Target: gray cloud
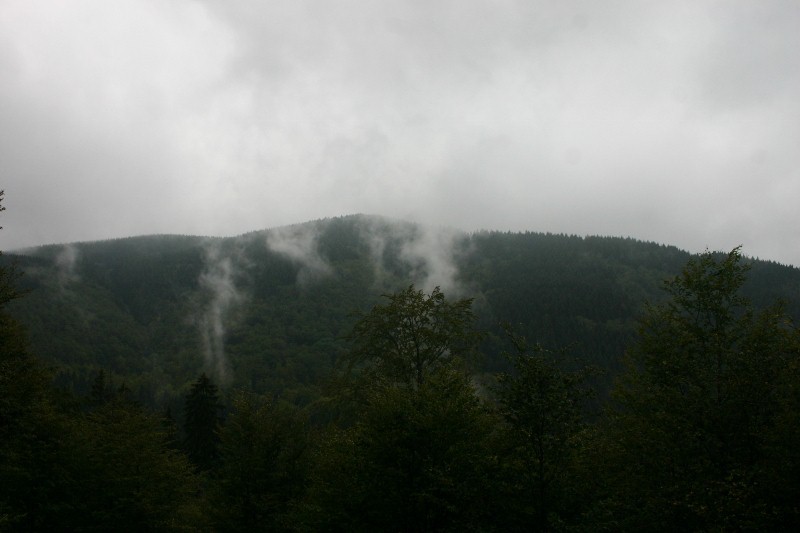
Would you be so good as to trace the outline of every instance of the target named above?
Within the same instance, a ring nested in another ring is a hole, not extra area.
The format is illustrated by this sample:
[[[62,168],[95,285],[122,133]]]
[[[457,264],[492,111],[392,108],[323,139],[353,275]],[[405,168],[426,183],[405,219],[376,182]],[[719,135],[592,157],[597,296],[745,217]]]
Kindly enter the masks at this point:
[[[177,0],[172,2],[79,0],[63,6],[8,0],[0,8],[0,174],[6,197],[0,248],[158,232],[226,235],[356,212],[373,213],[472,230],[481,228],[620,235],[669,243],[693,250],[728,249],[741,243],[748,254],[800,265],[800,232],[794,204],[800,196],[800,59],[800,5],[793,1],[735,2],[482,2],[477,0],[432,2],[231,1]]]

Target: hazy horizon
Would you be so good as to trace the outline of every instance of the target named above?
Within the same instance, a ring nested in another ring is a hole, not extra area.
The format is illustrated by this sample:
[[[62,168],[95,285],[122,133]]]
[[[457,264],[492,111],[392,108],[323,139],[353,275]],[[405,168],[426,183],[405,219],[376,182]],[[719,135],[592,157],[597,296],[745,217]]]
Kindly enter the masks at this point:
[[[155,234],[226,236],[362,212],[466,231],[489,230],[628,237],[697,252],[742,247],[746,255],[800,267],[800,150],[800,4],[785,0],[714,2],[463,1],[379,3],[355,0],[334,4],[320,1],[228,2],[201,0],[44,3],[9,0],[0,4],[0,186],[5,191],[0,250]]]

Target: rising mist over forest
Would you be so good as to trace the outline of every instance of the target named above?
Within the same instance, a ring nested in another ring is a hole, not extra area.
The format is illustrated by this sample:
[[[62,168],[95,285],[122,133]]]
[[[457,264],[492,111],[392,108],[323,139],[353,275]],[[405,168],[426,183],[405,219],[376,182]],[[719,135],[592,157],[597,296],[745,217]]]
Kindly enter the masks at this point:
[[[2,0],[0,12],[0,531],[450,531],[547,532],[800,531],[800,257],[797,200],[800,196],[800,2],[764,0],[757,2],[552,2],[384,2],[152,0],[47,2]]]
[[[353,530],[464,531],[643,530],[753,528],[792,532],[800,522],[796,506],[800,463],[796,458],[800,337],[793,318],[800,316],[800,269],[743,257],[740,250],[692,255],[671,246],[620,238],[487,231],[471,233],[358,214],[222,238],[165,235],[47,246],[1,257],[0,288],[0,528],[261,531]]]
[[[126,383],[148,403],[175,402],[196,374],[205,371],[225,387],[243,387],[260,392],[270,391],[308,400],[306,387],[319,382],[346,348],[345,337],[356,316],[380,301],[380,295],[411,285],[428,292],[437,286],[451,298],[471,298],[482,329],[488,332],[477,368],[488,371],[502,367],[500,353],[508,348],[500,323],[511,324],[519,335],[549,348],[568,347],[575,358],[609,370],[608,384],[617,370],[645,303],[662,299],[661,282],[677,273],[691,255],[674,247],[620,238],[487,231],[468,234],[454,229],[428,226],[374,216],[360,215],[320,220],[227,238],[180,236],[151,236],[41,247],[13,257],[25,274],[21,284],[31,292],[11,307],[28,329],[34,351],[57,368],[57,382],[84,392],[100,368]],[[785,298],[790,314],[800,317],[800,270],[768,262],[753,260],[751,275],[744,289],[757,305]]]

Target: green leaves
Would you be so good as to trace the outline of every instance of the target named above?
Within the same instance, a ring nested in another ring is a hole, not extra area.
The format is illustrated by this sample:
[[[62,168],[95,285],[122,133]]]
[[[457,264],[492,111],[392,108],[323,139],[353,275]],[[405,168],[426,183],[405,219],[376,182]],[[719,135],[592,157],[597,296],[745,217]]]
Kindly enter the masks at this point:
[[[78,420],[76,427],[77,444],[74,457],[77,466],[75,474],[79,497],[73,521],[102,530],[172,530],[187,527],[199,520],[200,510],[196,505],[199,483],[187,458],[182,454],[170,448],[169,436],[160,418],[148,413],[119,395]]]
[[[239,392],[234,398],[232,404],[233,411],[221,432],[221,459],[213,480],[213,513],[216,528],[221,531],[275,531],[290,530],[290,505],[302,496],[306,483],[308,432],[305,418],[297,408],[250,394]]]
[[[482,406],[466,376],[452,369],[440,368],[429,372],[420,387],[389,386],[373,391],[356,424],[344,430],[335,430],[321,447],[316,459],[308,503],[308,519],[312,529],[369,531],[384,530],[420,531],[461,530],[476,526],[492,509],[484,504],[491,494],[490,471],[493,461],[487,446],[493,420]]]
[[[677,527],[722,529],[745,521],[765,530],[787,525],[777,516],[791,517],[788,507],[779,512],[780,490],[766,481],[780,474],[768,471],[785,458],[787,465],[794,451],[769,444],[789,430],[783,424],[787,402],[797,384],[794,372],[800,358],[796,332],[778,305],[756,313],[740,294],[748,267],[742,264],[738,247],[722,258],[709,253],[689,262],[683,272],[665,285],[672,300],[660,306],[651,306],[641,323],[639,340],[629,352],[631,365],[616,392],[619,403],[605,437],[616,444],[607,447],[614,472],[608,478],[616,495],[609,500],[619,507],[617,512],[631,520],[631,527],[658,524],[665,530]]]
[[[501,447],[502,490],[505,519],[516,527],[528,526],[536,530],[552,530],[566,516],[573,515],[568,498],[571,470],[579,449],[580,435],[585,428],[586,416],[584,410],[591,393],[585,384],[590,369],[569,373],[558,366],[564,365],[565,353],[551,353],[537,345],[530,349],[516,341],[518,352],[508,357],[513,365],[513,372],[500,374],[495,391],[499,411],[505,422]]]
[[[440,367],[457,365],[473,351],[478,338],[472,328],[474,319],[471,309],[472,299],[461,300],[454,303],[448,302],[438,287],[429,295],[414,289],[413,285],[397,293],[385,296],[390,302],[385,305],[377,305],[357,322],[349,338],[354,344],[354,348],[347,360],[348,370],[365,369],[379,379],[419,387],[430,373]]]
[[[350,378],[356,380],[360,395],[354,419],[345,420],[345,429],[332,429],[316,455],[305,515],[310,528],[317,530],[402,530],[406,531],[459,530],[472,527],[485,518],[485,491],[490,487],[492,456],[487,447],[494,421],[480,401],[460,359],[472,350],[477,337],[472,328],[471,299],[449,303],[437,287],[429,296],[411,287],[387,297],[389,304],[376,306],[356,324],[351,335],[354,347],[347,361]],[[345,387],[338,392],[349,393]]]

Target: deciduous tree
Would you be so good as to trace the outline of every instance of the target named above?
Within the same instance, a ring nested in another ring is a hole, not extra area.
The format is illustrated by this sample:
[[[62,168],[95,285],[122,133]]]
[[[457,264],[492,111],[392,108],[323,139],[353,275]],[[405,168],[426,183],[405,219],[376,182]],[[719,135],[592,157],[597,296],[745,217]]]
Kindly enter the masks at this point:
[[[493,460],[486,447],[493,424],[461,362],[461,357],[471,349],[476,338],[472,325],[471,300],[449,303],[437,287],[429,296],[411,287],[387,297],[389,304],[376,306],[355,325],[351,336],[354,346],[348,362],[363,386],[355,420],[343,429],[332,429],[318,450],[304,519],[311,529],[368,531],[383,530],[423,531],[467,529],[486,522],[485,497],[489,489],[490,471]]]
[[[438,286],[428,295],[412,286],[393,294],[384,296],[389,302],[384,305],[377,305],[357,322],[349,336],[354,346],[347,360],[350,369],[356,368],[368,371],[370,379],[419,387],[430,373],[438,368],[460,364],[473,350],[478,337],[474,330],[474,317],[471,309],[472,299],[448,302]]]
[[[664,305],[650,306],[641,322],[638,342],[630,350],[630,367],[617,389],[618,410],[614,413],[604,446],[612,489],[606,510],[622,521],[616,524],[627,528],[723,530],[746,527],[765,530],[792,529],[799,525],[797,504],[788,504],[780,494],[788,490],[797,495],[797,482],[777,486],[771,481],[780,477],[779,464],[797,469],[796,453],[779,442],[777,435],[799,434],[784,424],[789,411],[796,409],[797,372],[800,350],[797,331],[778,305],[756,313],[740,294],[747,270],[738,248],[721,258],[709,252],[689,262],[683,272],[664,286],[670,298]]]
[[[501,459],[502,496],[500,519],[511,528],[522,528],[534,531],[550,531],[555,529],[567,515],[574,514],[574,510],[570,509],[570,485],[574,476],[573,463],[580,450],[581,436],[586,426],[586,406],[591,393],[585,381],[592,368],[571,372],[562,369],[566,359],[564,351],[553,353],[538,345],[529,348],[523,340],[512,336],[517,352],[508,356],[512,364],[512,371],[499,374],[495,392],[505,425],[498,449]]]

